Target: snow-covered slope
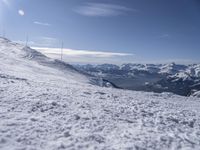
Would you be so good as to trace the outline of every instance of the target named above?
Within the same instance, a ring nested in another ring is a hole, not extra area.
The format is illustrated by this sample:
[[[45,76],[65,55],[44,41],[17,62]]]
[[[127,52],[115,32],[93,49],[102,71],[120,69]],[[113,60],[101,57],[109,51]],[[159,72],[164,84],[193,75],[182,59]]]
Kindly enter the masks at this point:
[[[79,73],[71,66],[65,63],[58,60],[51,59],[36,51],[28,47],[24,47],[24,46],[20,44],[14,43],[6,39],[0,38],[0,67],[1,65],[0,71],[2,70],[4,71],[0,74],[2,75],[9,76],[14,76],[29,79],[43,81],[43,79],[48,79],[50,75],[51,76],[56,76],[60,78],[64,78],[69,80],[70,81],[76,82],[77,80],[80,82],[85,82],[83,83],[89,82],[89,79],[85,76]]]
[[[99,149],[103,150],[108,149],[125,149],[142,150],[146,149],[150,150],[187,149],[187,150],[200,149],[200,103],[199,99],[193,97],[189,98],[178,96],[168,93],[160,94],[140,92],[136,92],[95,86],[85,82],[87,78],[75,71],[69,67],[58,69],[58,65],[52,60],[31,49],[23,48],[23,46],[1,39],[0,42],[0,150],[41,150],[86,149]]]

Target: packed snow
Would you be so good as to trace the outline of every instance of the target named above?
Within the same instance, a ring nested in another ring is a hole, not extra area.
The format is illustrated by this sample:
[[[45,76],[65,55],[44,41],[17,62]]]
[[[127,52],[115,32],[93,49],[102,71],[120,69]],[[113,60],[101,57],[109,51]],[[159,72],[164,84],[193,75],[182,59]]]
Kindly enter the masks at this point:
[[[81,149],[116,150],[121,149],[132,150],[167,150],[169,149],[200,150],[200,99],[192,97],[185,97],[174,95],[170,93],[156,94],[157,93],[136,92],[132,91],[101,87],[90,84],[90,79],[73,69],[70,65],[68,66],[57,60],[53,60],[27,47],[11,42],[6,39],[1,38],[0,41],[0,135],[0,149],[5,150],[44,150]]]

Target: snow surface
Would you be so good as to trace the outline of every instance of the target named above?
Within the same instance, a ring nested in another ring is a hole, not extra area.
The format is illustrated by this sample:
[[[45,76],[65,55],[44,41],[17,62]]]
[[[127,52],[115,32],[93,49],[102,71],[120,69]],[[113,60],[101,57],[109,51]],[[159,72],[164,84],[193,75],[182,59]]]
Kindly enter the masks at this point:
[[[160,94],[130,91],[111,88],[105,88],[91,85],[88,78],[78,73],[69,66],[64,68],[56,62],[35,51],[4,39],[0,39],[0,137],[0,149],[5,150],[42,150],[83,149],[103,149],[116,150],[121,149],[132,150],[153,150],[182,149],[187,150],[200,149],[200,99],[191,97],[182,97],[167,93]]]

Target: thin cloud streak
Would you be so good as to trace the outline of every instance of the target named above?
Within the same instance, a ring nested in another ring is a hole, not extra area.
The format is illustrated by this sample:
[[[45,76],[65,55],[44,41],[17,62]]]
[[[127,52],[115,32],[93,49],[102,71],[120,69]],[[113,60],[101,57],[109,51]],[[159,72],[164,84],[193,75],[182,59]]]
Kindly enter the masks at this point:
[[[116,16],[120,15],[125,14],[130,11],[138,11],[135,9],[131,9],[124,6],[117,5],[113,4],[99,3],[87,3],[74,9],[75,12],[81,15],[88,16],[99,16],[103,17],[108,16]]]
[[[120,53],[106,52],[98,51],[82,50],[68,49],[64,48],[63,50],[63,54],[66,55],[71,56],[75,56],[79,57],[80,56],[85,56],[101,58],[105,58],[118,57],[133,56],[133,54],[125,53]],[[32,48],[37,50],[46,54],[56,54],[54,55],[60,54],[61,50],[60,48],[50,48],[36,47],[32,47]]]
[[[51,24],[42,22],[36,21],[32,22],[37,25],[46,26],[51,26]]]

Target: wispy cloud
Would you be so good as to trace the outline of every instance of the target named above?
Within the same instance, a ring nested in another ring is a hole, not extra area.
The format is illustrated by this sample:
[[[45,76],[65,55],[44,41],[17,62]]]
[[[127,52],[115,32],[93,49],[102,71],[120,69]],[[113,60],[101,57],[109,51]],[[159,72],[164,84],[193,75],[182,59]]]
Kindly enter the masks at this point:
[[[37,25],[46,26],[51,26],[51,24],[42,22],[36,21],[32,22]]]
[[[128,8],[128,7],[123,6],[114,4],[100,3],[87,3],[81,6],[76,7],[74,10],[76,13],[86,16],[116,16],[128,13],[130,11],[136,11],[138,10]]]
[[[102,57],[111,57],[130,56],[134,54],[126,53],[122,53],[106,52],[100,51],[84,50],[68,49],[64,48],[66,49],[63,49],[63,53],[64,55],[73,56],[82,56],[97,57],[101,58]],[[33,48],[42,52],[46,54],[59,54],[61,53],[61,49],[59,48],[51,48],[37,47],[33,47]]]
[[[108,51],[88,50],[83,50],[64,48],[63,51],[63,60],[72,63],[95,63],[93,64],[100,63],[112,63],[116,64],[127,63],[131,61],[135,56],[135,55],[130,53],[116,52]],[[59,59],[60,59],[61,52],[61,48],[51,48],[54,47],[56,45],[61,45],[61,43],[58,39],[50,37],[36,37],[38,38],[34,38],[33,41],[29,41],[28,44],[31,48],[35,49],[48,56],[52,58]],[[25,44],[26,42],[24,41],[14,41],[18,43]]]

